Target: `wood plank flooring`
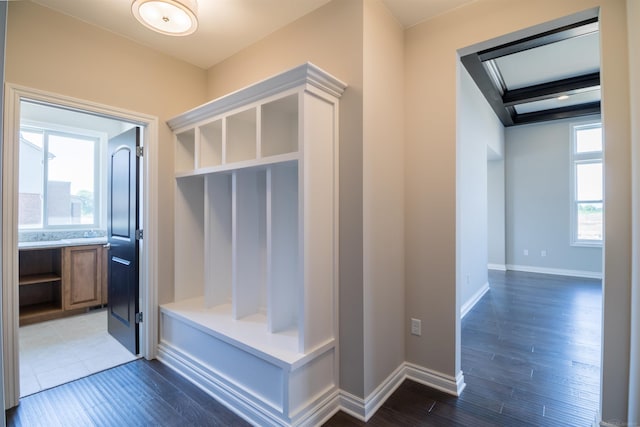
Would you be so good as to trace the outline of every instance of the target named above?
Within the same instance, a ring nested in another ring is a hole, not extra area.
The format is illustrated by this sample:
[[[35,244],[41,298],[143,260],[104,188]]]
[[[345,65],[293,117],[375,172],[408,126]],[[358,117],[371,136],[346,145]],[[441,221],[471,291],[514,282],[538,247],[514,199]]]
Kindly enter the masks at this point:
[[[369,421],[365,423],[339,412],[327,422],[328,426],[591,426],[599,401],[601,286],[598,280],[513,272],[490,272],[491,290],[462,321],[462,366],[467,386],[461,397],[456,398],[411,381],[405,381]],[[7,412],[7,426],[246,426],[244,421],[200,390],[159,362],[139,360],[21,399],[21,404]]]
[[[411,381],[405,381],[369,421],[364,423],[343,413],[336,414],[325,426],[568,426],[591,427],[599,405],[601,313],[602,297],[600,280],[574,278],[530,273],[491,271],[489,277],[491,289],[462,321],[462,368],[467,387],[460,397],[456,398]]]
[[[149,426],[178,426],[182,427],[199,426],[249,426],[246,422],[198,388],[159,362],[140,359],[21,399],[20,405],[7,411],[7,426],[42,427],[74,426],[83,427],[93,426],[118,427]]]

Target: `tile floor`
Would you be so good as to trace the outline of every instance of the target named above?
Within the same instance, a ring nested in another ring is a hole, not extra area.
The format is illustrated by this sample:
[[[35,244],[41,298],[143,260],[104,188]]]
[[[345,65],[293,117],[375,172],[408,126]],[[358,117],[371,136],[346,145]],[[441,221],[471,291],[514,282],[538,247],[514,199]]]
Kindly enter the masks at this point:
[[[107,331],[107,310],[103,309],[71,317],[25,326],[19,328],[20,361],[20,397],[25,396],[69,382],[92,374],[136,359],[137,358],[117,342]]]

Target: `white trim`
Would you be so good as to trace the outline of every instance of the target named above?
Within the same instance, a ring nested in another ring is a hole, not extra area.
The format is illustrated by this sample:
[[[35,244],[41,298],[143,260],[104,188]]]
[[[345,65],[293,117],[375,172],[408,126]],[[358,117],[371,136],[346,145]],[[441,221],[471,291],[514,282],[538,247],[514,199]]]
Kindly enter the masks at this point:
[[[516,271],[538,273],[564,276],[599,279],[602,279],[602,273],[598,272],[579,270],[560,269],[552,268],[518,265],[507,264],[507,270]]]
[[[369,420],[406,379],[414,381],[457,397],[461,395],[466,386],[462,371],[454,377],[407,362],[400,365],[364,399],[343,390],[334,391],[308,406],[295,415],[294,419],[289,421],[267,404],[263,405],[247,397],[252,394],[238,384],[230,382],[228,378],[220,377],[217,373],[180,350],[167,343],[159,343],[157,359],[214,398],[242,418],[253,424],[263,426],[310,426],[321,425],[340,410],[364,422]]]
[[[507,271],[507,268],[505,264],[493,264],[489,263],[487,267],[489,271],[490,270],[503,271]]]
[[[408,379],[455,396],[460,396],[466,385],[461,371],[455,378],[448,375],[425,368],[408,362],[404,362],[381,383],[367,398],[363,399],[356,396],[343,390],[340,390],[340,410],[364,422],[368,421],[405,380]]]
[[[251,103],[305,84],[318,88],[331,95],[339,98],[347,87],[345,83],[311,63],[307,62],[301,65],[241,89],[192,109],[168,120],[167,123],[171,130],[176,132],[185,127],[234,109],[239,107],[243,107]]]
[[[604,200],[577,200],[577,182],[576,169],[578,164],[597,163],[602,165],[604,178],[604,137],[602,140],[601,150],[582,153],[577,153],[577,131],[584,129],[594,129],[598,128],[602,130],[603,126],[601,116],[597,120],[591,119],[584,121],[574,122],[570,123],[571,136],[570,177],[570,246],[575,247],[590,247],[603,248],[604,237],[600,240],[582,240],[578,238],[577,206],[579,202],[584,203],[601,203],[604,210]],[[604,192],[604,183],[601,190]],[[604,232],[604,223],[602,232]]]
[[[25,98],[63,106],[76,110],[85,111],[137,124],[145,127],[143,144],[146,148],[142,161],[143,168],[142,185],[142,222],[145,228],[144,250],[140,259],[140,285],[141,309],[145,314],[145,320],[142,324],[141,335],[141,355],[147,359],[154,358],[158,340],[157,315],[157,288],[156,284],[157,258],[157,224],[158,198],[157,181],[158,121],[157,117],[66,96],[43,91],[9,83],[5,83],[6,93],[4,115],[4,136],[2,168],[3,186],[2,198],[3,208],[2,233],[3,237],[2,284],[17,284],[18,270],[17,181],[18,151],[12,141],[16,140],[20,124],[19,109],[20,99]],[[19,400],[19,353],[17,336],[19,324],[18,301],[18,291],[17,286],[3,286],[2,302],[5,388],[5,408],[16,406]]]
[[[406,370],[406,378],[410,379],[433,388],[444,392],[454,396],[460,396],[466,386],[463,375],[461,370],[455,377],[435,371],[407,362],[405,362]]]
[[[167,343],[159,343],[157,356],[158,360],[181,375],[239,416],[254,425],[279,427],[283,426],[313,426],[320,425],[325,422],[341,409],[340,403],[341,399],[339,391],[335,389],[312,401],[290,419],[285,416],[275,407],[267,403],[261,405],[259,401],[249,398],[254,394],[241,385],[219,374],[214,370],[183,352]]]
[[[343,390],[340,390],[340,405],[339,410],[340,410],[364,422],[367,416],[365,408],[365,401],[361,398],[354,395]]]
[[[402,364],[394,371],[367,396],[364,401],[364,422],[368,421],[401,384],[406,378],[406,369],[405,364]]]
[[[474,295],[462,305],[461,310],[461,318],[464,318],[468,313],[480,300],[490,289],[490,285],[487,281]]]
[[[273,415],[264,412],[264,409],[258,407],[249,400],[236,392],[218,379],[215,373],[177,349],[163,344],[158,344],[157,359],[167,366],[175,371],[213,397],[240,417],[247,421],[256,425],[269,426],[278,426],[277,418],[273,418]]]

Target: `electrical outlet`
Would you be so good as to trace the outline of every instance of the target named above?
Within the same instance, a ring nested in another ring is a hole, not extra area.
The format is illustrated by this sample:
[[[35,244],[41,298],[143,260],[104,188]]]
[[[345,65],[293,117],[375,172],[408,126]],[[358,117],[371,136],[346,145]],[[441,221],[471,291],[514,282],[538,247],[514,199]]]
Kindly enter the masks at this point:
[[[411,333],[412,335],[421,336],[421,320],[419,319],[411,318]]]
[[[541,250],[541,257],[546,257],[547,255],[547,251],[545,250]]]
[[[529,253],[528,249],[524,249],[523,251],[523,255],[526,256],[530,255],[529,254]]]

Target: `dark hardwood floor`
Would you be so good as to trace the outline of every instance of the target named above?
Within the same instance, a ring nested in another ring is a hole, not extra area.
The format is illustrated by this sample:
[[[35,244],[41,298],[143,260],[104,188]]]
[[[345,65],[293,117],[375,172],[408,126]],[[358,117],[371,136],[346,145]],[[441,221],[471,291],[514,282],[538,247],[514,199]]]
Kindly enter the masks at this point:
[[[467,387],[460,397],[456,398],[411,381],[405,381],[366,424],[340,412],[326,422],[328,426],[591,426],[599,401],[601,292],[601,281],[536,274],[492,271],[490,275],[491,290],[462,321],[462,367]],[[22,399],[18,407],[7,411],[7,426],[246,426],[245,422],[199,389],[157,361],[138,360]]]
[[[557,426],[591,427],[599,405],[601,315],[602,297],[601,280],[585,279],[529,273],[490,271],[489,278],[491,289],[462,321],[462,368],[467,386],[460,397],[456,398],[411,381],[405,381],[369,421],[365,424],[343,413],[336,414],[325,426]]]
[[[74,426],[83,427],[94,426],[117,427],[150,426],[249,426],[246,422],[198,388],[158,361],[148,361],[141,359],[20,399],[20,405],[7,411],[7,426],[42,427]]]

